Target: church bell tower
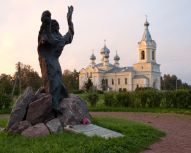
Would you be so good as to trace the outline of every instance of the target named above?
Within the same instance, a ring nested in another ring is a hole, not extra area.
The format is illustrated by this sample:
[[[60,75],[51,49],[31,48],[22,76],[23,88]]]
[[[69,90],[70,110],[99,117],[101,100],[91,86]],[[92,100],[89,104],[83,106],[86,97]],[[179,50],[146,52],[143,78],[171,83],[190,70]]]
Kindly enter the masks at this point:
[[[161,65],[157,64],[156,57],[156,43],[152,38],[148,26],[149,28],[149,23],[146,18],[146,20],[144,24],[144,32],[142,38],[140,42],[138,42],[138,59],[137,63],[133,65],[133,67],[135,71],[134,80],[134,84],[139,86],[142,87],[149,87],[153,88],[160,89],[161,84],[160,79],[161,74],[160,71],[160,66]]]
[[[146,18],[146,20],[144,24],[145,29],[143,34],[142,39],[139,43],[138,41],[138,63],[156,63],[156,43],[153,39],[152,41],[151,35],[148,28],[149,27],[149,23]]]

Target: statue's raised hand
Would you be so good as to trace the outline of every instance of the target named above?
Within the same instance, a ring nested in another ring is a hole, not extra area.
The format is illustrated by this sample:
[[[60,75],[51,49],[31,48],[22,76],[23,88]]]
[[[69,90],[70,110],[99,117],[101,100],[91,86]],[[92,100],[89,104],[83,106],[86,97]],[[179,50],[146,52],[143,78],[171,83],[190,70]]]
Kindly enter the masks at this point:
[[[67,18],[68,22],[71,22],[72,18],[73,10],[73,6],[69,6],[68,9]]]

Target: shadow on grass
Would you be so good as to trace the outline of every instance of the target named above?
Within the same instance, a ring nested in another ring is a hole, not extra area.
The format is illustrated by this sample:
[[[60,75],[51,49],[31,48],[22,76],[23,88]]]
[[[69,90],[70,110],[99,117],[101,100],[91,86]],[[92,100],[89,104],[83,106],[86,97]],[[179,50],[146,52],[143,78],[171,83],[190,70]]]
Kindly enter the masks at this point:
[[[87,137],[82,134],[76,134],[68,132],[65,132],[37,138],[29,139],[23,137],[19,135],[9,135],[4,132],[0,134],[0,151],[3,153],[22,153],[20,152],[29,153],[132,153],[139,152],[143,150],[153,143],[157,141],[163,136],[165,135],[164,133],[147,125],[140,123],[135,122],[122,119],[118,119],[102,117],[96,118],[93,119],[94,124],[117,131],[123,133],[126,137],[120,138],[104,139],[96,136],[92,137]],[[5,123],[2,124],[5,125]]]

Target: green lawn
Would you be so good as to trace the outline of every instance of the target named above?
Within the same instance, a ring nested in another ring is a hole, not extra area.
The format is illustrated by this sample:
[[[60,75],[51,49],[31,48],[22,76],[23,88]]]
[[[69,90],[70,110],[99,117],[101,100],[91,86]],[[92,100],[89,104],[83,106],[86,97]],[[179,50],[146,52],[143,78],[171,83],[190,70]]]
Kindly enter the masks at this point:
[[[66,132],[54,135],[51,135],[44,137],[29,139],[23,137],[19,135],[10,136],[5,133],[0,133],[0,152],[5,153],[135,153],[145,149],[151,144],[155,142],[165,135],[164,133],[147,125],[140,123],[130,121],[126,120],[109,118],[94,118],[93,122],[98,125],[121,132],[126,136],[122,138],[117,138],[105,140],[105,139],[98,137],[87,137],[81,134],[77,134]],[[0,123],[1,126],[6,124],[5,120],[1,120]]]
[[[182,114],[191,115],[191,109],[187,109],[173,108],[140,108],[124,107],[113,107],[101,105],[99,105],[95,107],[89,106],[88,107],[89,111],[92,112],[144,112],[161,113],[175,113]]]
[[[7,123],[7,119],[0,119],[0,127],[6,127]]]

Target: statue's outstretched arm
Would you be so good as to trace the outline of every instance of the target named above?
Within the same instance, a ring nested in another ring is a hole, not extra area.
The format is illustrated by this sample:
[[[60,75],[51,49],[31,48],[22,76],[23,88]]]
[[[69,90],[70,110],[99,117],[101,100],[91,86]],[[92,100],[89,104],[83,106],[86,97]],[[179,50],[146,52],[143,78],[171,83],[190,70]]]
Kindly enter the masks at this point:
[[[67,19],[68,23],[68,27],[69,27],[68,31],[63,37],[63,38],[65,41],[65,45],[68,44],[70,44],[72,42],[74,34],[74,29],[72,19],[73,10],[73,6],[69,6],[71,7],[68,7]]]

